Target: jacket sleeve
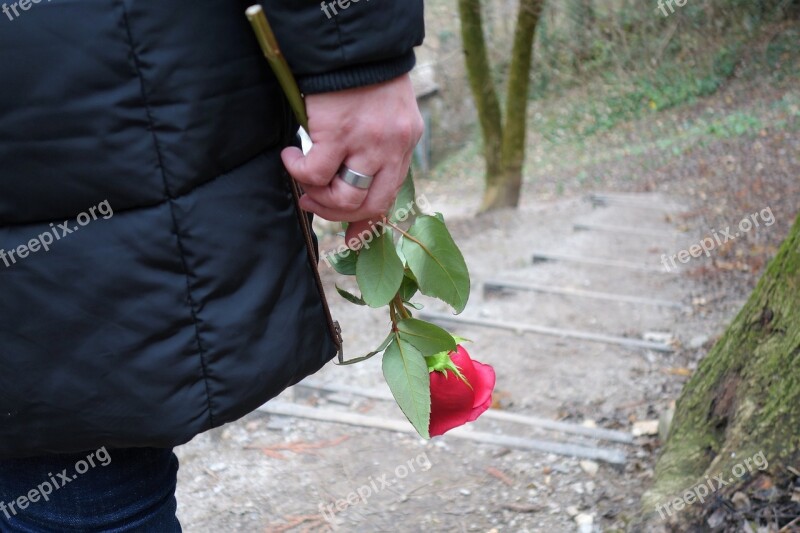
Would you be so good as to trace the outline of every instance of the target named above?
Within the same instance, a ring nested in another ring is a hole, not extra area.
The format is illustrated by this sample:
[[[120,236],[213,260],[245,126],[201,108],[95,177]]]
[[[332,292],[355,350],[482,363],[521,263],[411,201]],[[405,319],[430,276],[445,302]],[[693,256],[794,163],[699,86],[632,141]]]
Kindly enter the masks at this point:
[[[303,92],[309,94],[348,89],[383,82],[406,73],[413,68],[415,61],[413,47],[420,45],[424,37],[423,0],[262,0],[265,12]]]

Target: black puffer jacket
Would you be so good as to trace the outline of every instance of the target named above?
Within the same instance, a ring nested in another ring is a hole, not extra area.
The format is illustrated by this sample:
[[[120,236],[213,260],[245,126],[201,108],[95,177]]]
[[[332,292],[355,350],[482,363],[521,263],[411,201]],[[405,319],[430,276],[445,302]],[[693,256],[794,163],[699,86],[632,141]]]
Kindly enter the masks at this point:
[[[328,362],[336,349],[278,152],[292,138],[295,125],[244,16],[247,3],[234,0],[32,0],[0,17],[0,458],[111,447],[171,446],[188,441],[198,433],[239,418]],[[423,40],[422,0],[366,0],[335,3],[337,14],[328,18],[318,0],[267,0],[264,7],[305,93],[315,93],[371,84],[402,75],[414,65],[413,47]]]

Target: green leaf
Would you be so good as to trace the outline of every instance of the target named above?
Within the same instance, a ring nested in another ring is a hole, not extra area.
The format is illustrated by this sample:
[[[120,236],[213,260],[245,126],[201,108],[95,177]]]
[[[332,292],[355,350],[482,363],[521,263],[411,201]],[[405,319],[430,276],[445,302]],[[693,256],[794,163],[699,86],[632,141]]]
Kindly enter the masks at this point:
[[[445,220],[443,215],[441,212],[437,212],[432,215],[443,223],[445,223]]]
[[[406,261],[405,257],[402,251],[402,245],[404,238],[405,237],[401,234],[395,245],[396,251],[398,255],[398,256],[403,264],[405,266],[407,262]],[[407,272],[409,272],[408,269]]]
[[[404,414],[423,438],[430,439],[429,431],[431,403],[430,388],[430,378],[426,360],[418,350],[401,339],[396,338],[388,347],[384,353],[382,366],[385,379],[394,397]]]
[[[384,341],[378,348],[371,352],[363,356],[345,361],[341,363],[334,363],[340,366],[345,366],[355,364],[367,360],[380,353],[384,351],[387,347],[394,339],[394,333],[390,333]]]
[[[418,289],[418,285],[416,281],[410,271],[406,271],[401,284],[399,291],[402,300],[407,302],[417,293]]]
[[[464,258],[444,223],[435,216],[420,216],[408,232],[413,239],[406,237],[403,242],[402,250],[410,269],[416,277],[421,292],[426,295],[438,298],[452,306],[458,314],[464,309],[469,298],[470,288],[469,273]]]
[[[426,357],[443,352],[449,352],[456,349],[456,343],[453,337],[450,333],[438,326],[421,320],[411,318],[402,320],[397,323],[400,339],[409,343],[422,353],[422,355]]]
[[[413,177],[413,173],[410,168],[392,208],[389,213],[389,220],[394,223],[398,223],[402,221],[398,218],[398,211],[402,214],[403,221],[408,220],[408,217],[411,212],[417,212],[415,203],[416,197],[415,187]]]
[[[357,282],[362,294],[362,298],[369,306],[377,308],[388,304],[396,294],[403,280],[404,267],[397,254],[390,234],[383,233],[359,251],[356,269]]]
[[[366,303],[360,298],[346,290],[341,288],[337,285],[335,285],[337,292],[346,300],[352,303],[357,305],[366,306]]]
[[[346,275],[356,275],[356,264],[358,256],[358,252],[351,250],[347,250],[343,252],[331,254],[324,258],[339,274]]]

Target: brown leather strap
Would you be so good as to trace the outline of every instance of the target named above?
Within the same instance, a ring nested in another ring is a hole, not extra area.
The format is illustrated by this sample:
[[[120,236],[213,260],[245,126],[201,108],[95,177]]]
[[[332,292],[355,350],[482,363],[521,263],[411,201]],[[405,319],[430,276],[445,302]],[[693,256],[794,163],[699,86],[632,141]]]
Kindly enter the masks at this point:
[[[313,238],[313,229],[311,226],[308,215],[300,206],[300,198],[303,193],[299,184],[286,173],[286,177],[290,181],[290,185],[297,215],[304,237],[308,254],[309,262],[312,268],[320,297],[325,313],[331,335],[338,350],[337,357],[341,363],[343,360],[343,341],[341,333],[341,328],[338,322],[333,319],[324,289],[318,267],[319,258]]]

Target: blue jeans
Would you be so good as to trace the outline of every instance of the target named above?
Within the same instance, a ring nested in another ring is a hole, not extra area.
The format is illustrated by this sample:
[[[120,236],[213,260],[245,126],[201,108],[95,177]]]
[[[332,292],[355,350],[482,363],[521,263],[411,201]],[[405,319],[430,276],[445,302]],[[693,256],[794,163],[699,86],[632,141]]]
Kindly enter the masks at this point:
[[[171,449],[101,449],[83,453],[8,460],[0,460],[0,533],[123,532],[146,532],[171,533],[182,531],[176,516],[177,506],[175,496],[178,461]]]

